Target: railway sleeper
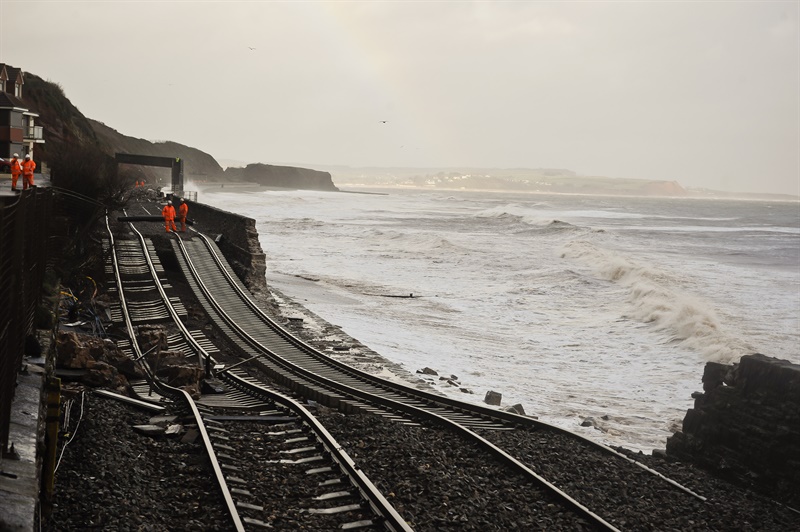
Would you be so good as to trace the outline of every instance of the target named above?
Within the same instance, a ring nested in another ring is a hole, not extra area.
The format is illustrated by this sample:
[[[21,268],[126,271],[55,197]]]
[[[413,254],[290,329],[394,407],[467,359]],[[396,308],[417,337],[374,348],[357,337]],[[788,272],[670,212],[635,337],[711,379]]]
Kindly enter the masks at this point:
[[[325,501],[344,498],[349,497],[357,498],[359,496],[352,491],[343,490],[345,491],[341,491],[329,492],[312,498],[312,500],[317,501]]]
[[[265,463],[271,463],[290,464],[299,465],[328,460],[326,456],[319,455],[309,457],[299,458],[295,460],[284,459],[276,460],[266,460]]]
[[[380,525],[375,520],[361,520],[343,524],[339,527],[343,530],[353,530],[361,528],[368,528],[372,529]]]
[[[252,527],[267,528],[274,528],[270,524],[265,522],[258,519],[247,517],[242,517],[242,521],[243,523]]]
[[[307,512],[313,514],[332,514],[363,510],[363,506],[360,502],[356,504],[352,504],[341,506],[329,508],[319,509],[313,508],[307,509]]]

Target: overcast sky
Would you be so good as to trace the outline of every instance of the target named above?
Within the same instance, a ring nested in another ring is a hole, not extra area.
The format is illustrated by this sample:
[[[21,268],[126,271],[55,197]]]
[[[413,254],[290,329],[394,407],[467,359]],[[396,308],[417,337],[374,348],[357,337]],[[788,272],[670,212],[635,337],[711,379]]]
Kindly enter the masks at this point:
[[[249,162],[373,166],[442,167],[454,166],[567,168],[584,175],[676,180],[684,186],[736,191],[800,194],[800,2],[458,2],[72,1],[0,0],[0,60],[61,85],[69,99],[85,114],[127,135],[154,140],[170,140],[196,147],[219,159]]]

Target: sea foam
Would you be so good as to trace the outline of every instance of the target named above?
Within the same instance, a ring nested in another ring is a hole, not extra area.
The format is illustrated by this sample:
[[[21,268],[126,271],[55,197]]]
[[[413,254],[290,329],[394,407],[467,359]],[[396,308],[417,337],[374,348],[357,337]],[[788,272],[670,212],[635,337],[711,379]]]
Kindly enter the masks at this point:
[[[751,347],[724,327],[710,303],[688,292],[682,287],[683,281],[679,276],[647,263],[622,254],[616,251],[600,247],[593,243],[582,240],[570,242],[563,246],[562,257],[572,259],[589,266],[599,278],[619,284],[627,289],[629,312],[625,317],[643,322],[664,335],[666,341],[675,342],[702,354],[708,361],[732,362],[744,355],[753,352]]]

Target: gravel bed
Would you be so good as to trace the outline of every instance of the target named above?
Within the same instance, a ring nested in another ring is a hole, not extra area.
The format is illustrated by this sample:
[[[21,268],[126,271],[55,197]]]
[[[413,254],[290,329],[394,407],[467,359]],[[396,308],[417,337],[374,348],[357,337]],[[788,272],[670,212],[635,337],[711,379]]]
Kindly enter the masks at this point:
[[[247,497],[246,502],[263,507],[263,510],[240,510],[240,515],[256,518],[268,524],[271,529],[292,531],[305,530],[334,530],[339,528],[341,523],[371,519],[375,517],[369,509],[343,514],[310,514],[307,510],[362,503],[359,496],[337,498],[330,501],[314,501],[313,498],[328,492],[348,489],[348,484],[339,485],[328,488],[320,488],[318,483],[331,478],[340,478],[340,473],[323,473],[309,476],[306,470],[330,466],[336,471],[337,467],[333,461],[316,461],[310,464],[281,463],[281,460],[293,460],[323,454],[318,444],[316,451],[287,455],[280,452],[301,447],[310,447],[317,443],[312,434],[308,442],[289,444],[284,440],[299,438],[309,434],[274,435],[269,433],[305,428],[301,423],[284,423],[278,426],[260,422],[225,422],[226,438],[225,444],[235,451],[227,451],[236,457],[235,464],[240,468],[234,475],[244,480],[252,497]]]
[[[183,444],[173,439],[155,439],[135,433],[131,426],[149,422],[150,414],[118,402],[87,394],[83,418],[74,438],[66,448],[57,473],[53,513],[42,525],[43,530],[231,530],[208,466],[197,444]],[[588,530],[589,526],[543,492],[501,466],[483,463],[484,452],[465,444],[457,435],[429,428],[403,425],[367,415],[346,416],[325,409],[318,415],[345,450],[368,475],[375,477],[378,488],[415,530]],[[554,444],[558,451],[542,447],[537,431],[485,431],[483,435],[531,463],[551,464],[533,468],[623,530],[800,530],[800,516],[775,503],[681,463],[645,456],[650,466],[710,499],[704,503],[685,495],[672,486],[642,471],[638,481],[627,480],[627,492],[606,491],[607,486],[619,483],[616,467],[590,462],[572,450],[575,444],[566,441]],[[268,472],[254,464],[277,457],[282,446],[264,433],[268,427],[226,423],[229,437],[250,450],[241,450],[241,476],[251,485],[265,486],[267,495],[257,498],[266,509],[259,518],[280,530],[325,530],[324,521],[311,521],[299,512],[299,500],[313,495],[316,482],[300,475],[294,466],[281,466]],[[76,426],[80,400],[73,404],[71,426]],[[559,456],[559,464],[552,464],[552,455]]]
[[[133,430],[133,425],[148,424],[151,414],[135,407],[87,393],[84,402],[82,419],[76,429],[80,412],[80,399],[76,398],[70,413],[70,430],[75,430],[74,437],[64,451],[56,476],[53,510],[49,518],[42,518],[42,529],[48,531],[75,530],[123,530],[144,531],[167,530],[231,530],[231,521],[222,503],[208,460],[200,444],[181,443],[179,439],[157,438],[142,435]]]
[[[414,529],[420,531],[456,530],[461,531],[551,530],[592,530],[587,522],[567,509],[551,494],[529,483],[520,475],[510,471],[487,457],[483,451],[452,433],[421,426],[409,426],[387,421],[377,416],[365,415],[344,416],[336,412],[318,415],[329,431]]]
[[[740,530],[777,531],[800,530],[800,515],[769,499],[715,478],[702,470],[668,459],[648,459],[648,466],[706,498],[705,503],[639,467],[616,458],[596,452],[591,444],[577,440],[567,435],[548,430],[519,430],[506,432],[482,431],[483,436],[533,468],[537,472],[619,528],[631,530]]]

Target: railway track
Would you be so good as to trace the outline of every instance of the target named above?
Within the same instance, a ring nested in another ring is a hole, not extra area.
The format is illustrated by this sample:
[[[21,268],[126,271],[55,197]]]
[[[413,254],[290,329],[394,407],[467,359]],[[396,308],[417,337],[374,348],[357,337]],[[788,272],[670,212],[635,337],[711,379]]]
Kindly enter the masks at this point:
[[[544,529],[624,529],[659,528],[702,529],[715,520],[713,507],[701,493],[702,485],[687,487],[617,451],[528,417],[464,403],[383,380],[341,364],[291,335],[261,310],[233,273],[213,241],[198,232],[187,239],[174,235],[158,252],[169,256],[182,275],[208,318],[238,355],[237,363],[228,354],[224,364],[195,347],[186,353],[203,361],[229,389],[239,389],[239,380],[262,388],[267,380],[286,390],[285,395],[329,408],[321,412],[328,430],[339,438],[382,488],[382,493],[397,504],[399,514],[415,529],[437,530],[458,521],[446,507],[464,496],[461,475],[454,480],[456,486],[441,485],[437,493],[426,492],[433,502],[427,505],[429,515],[421,515],[419,503],[407,489],[419,463],[407,463],[409,455],[424,463],[427,474],[439,467],[441,476],[453,480],[453,463],[460,470],[477,471],[488,485],[497,479],[511,479],[487,513],[486,529],[503,529],[502,522]],[[197,330],[171,340],[171,348],[194,342],[210,344]],[[227,423],[235,421],[212,411],[205,413],[229,432]],[[525,501],[526,516],[501,501],[509,499]],[[424,450],[426,440],[438,442],[438,451],[408,449],[409,440]],[[481,511],[476,505],[470,509],[470,522],[482,522]],[[250,416],[244,408],[232,407],[239,422]],[[393,452],[392,439],[405,440],[402,453]],[[380,444],[367,444],[378,432],[387,436]],[[158,305],[152,300],[145,307],[155,315]],[[251,463],[257,461],[255,451],[246,451]],[[214,400],[200,409],[222,407]],[[354,425],[367,426],[365,437]],[[157,252],[143,239],[150,255]],[[172,315],[180,315],[181,305],[177,306]],[[162,294],[165,306],[170,299]]]
[[[142,363],[150,377],[147,382],[131,382],[132,386],[145,401],[169,404],[173,415],[169,422],[191,427],[203,442],[233,529],[273,527],[264,517],[279,509],[285,520],[307,529],[375,529],[395,531],[411,529],[317,420],[297,401],[260,385],[239,372],[231,371],[224,376],[224,386],[194,401],[188,393],[160,382],[137,341],[120,341],[120,347],[129,357]],[[167,320],[179,331],[168,336],[168,349],[200,362],[209,360],[216,347],[199,331],[188,331],[179,318],[186,315],[185,308],[165,291],[170,285],[159,277],[163,270],[151,243],[132,227],[136,240],[116,240],[109,226],[109,232],[108,255],[120,305],[115,317],[124,323],[130,339],[138,336],[133,322],[151,323]],[[276,498],[274,483],[263,482],[265,477],[280,479],[286,489],[306,496],[289,499]],[[128,301],[127,292],[135,293],[137,299]],[[294,485],[286,487],[287,479],[294,480]]]

